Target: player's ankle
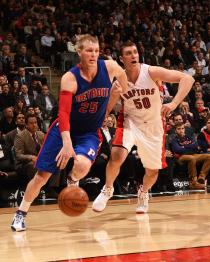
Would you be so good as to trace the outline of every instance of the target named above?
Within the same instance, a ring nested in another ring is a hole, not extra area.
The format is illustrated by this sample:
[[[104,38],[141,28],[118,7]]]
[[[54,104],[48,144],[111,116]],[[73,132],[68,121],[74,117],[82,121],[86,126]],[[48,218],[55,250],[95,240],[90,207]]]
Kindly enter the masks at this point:
[[[113,184],[105,184],[105,187],[108,188],[113,188]]]
[[[27,214],[28,213],[19,209],[15,212],[18,214],[20,214],[24,216],[24,218]]]
[[[77,180],[76,179],[71,177],[72,176],[68,176],[67,179],[69,183],[77,183],[79,181]]]

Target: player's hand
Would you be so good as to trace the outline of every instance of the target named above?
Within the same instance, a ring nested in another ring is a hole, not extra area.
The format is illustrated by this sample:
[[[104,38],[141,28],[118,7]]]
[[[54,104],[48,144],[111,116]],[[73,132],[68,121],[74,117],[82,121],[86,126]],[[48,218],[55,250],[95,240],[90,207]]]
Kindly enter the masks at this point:
[[[32,163],[35,164],[37,159],[37,156],[33,155],[31,159]]]
[[[8,177],[8,174],[6,172],[2,171],[0,171],[0,176],[3,176]]]
[[[111,95],[118,96],[122,93],[122,87],[118,81],[116,80],[115,80],[112,85],[111,94]]]
[[[76,158],[76,154],[73,148],[71,143],[66,143],[66,145],[65,143],[56,157],[56,159],[55,159],[57,162],[57,168],[58,166],[60,170],[61,168],[61,170],[65,168],[70,158],[73,157],[75,160]]]
[[[169,116],[171,112],[175,110],[177,106],[177,105],[176,103],[172,101],[173,102],[167,103],[162,105],[161,113],[164,118],[167,116]]]

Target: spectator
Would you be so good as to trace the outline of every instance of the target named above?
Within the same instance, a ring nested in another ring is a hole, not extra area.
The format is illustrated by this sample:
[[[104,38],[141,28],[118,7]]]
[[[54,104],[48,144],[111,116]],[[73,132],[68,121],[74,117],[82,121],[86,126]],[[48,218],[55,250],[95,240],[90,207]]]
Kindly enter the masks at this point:
[[[207,175],[209,170],[210,164],[210,155],[206,154],[199,154],[198,151],[198,145],[196,141],[195,141],[193,137],[189,137],[185,135],[185,129],[184,124],[180,123],[175,126],[175,129],[176,135],[171,141],[171,145],[172,151],[177,159],[179,163],[187,162],[188,167],[189,181],[190,185],[190,189],[202,189],[206,188],[204,183],[199,183],[198,180],[201,181],[200,179],[205,178]],[[199,177],[197,179],[197,169],[196,164],[202,162],[203,162],[202,169],[201,169]]]
[[[20,86],[24,84],[25,85],[27,85],[28,89],[30,94],[33,95],[33,91],[31,86],[32,84],[32,78],[30,74],[26,74],[26,71],[24,67],[19,67],[18,70],[18,75],[13,79],[16,80],[17,80]]]
[[[15,79],[18,75],[18,71],[16,66],[14,62],[15,61],[11,61],[10,64],[9,73],[8,71],[7,78],[9,83],[12,83],[13,79]]]
[[[0,95],[0,111],[3,111],[4,109],[12,106],[12,108],[15,104],[15,99],[14,95],[9,92],[9,90],[10,88],[8,83],[1,85],[2,91],[2,93]]]
[[[11,85],[10,88],[10,94],[15,98],[15,102],[16,101],[20,94],[20,88],[19,84],[17,80],[13,80]]]
[[[36,172],[36,170],[34,166],[37,156],[42,144],[44,139],[44,135],[45,134],[40,131],[38,131],[38,127],[37,118],[33,115],[28,115],[26,118],[26,129],[25,129],[21,132],[17,134],[14,142],[14,146],[16,158],[16,166],[18,174],[19,174],[22,186],[25,187],[30,180],[32,179]]]
[[[19,97],[23,99],[24,99],[26,106],[27,107],[32,106],[32,108],[35,104],[35,102],[33,96],[34,95],[30,95],[28,90],[28,86],[26,84],[22,84],[20,90],[21,92]]]
[[[65,52],[67,52],[67,43],[64,42],[62,38],[60,33],[57,33],[55,36],[55,41],[52,42],[52,48],[51,52],[52,58],[52,63],[55,68],[60,69],[61,69],[61,60],[64,53]]]
[[[199,66],[203,69],[206,65],[206,61],[205,61],[203,52],[199,52],[197,55],[198,66]]]
[[[19,47],[18,53],[15,56],[14,61],[15,59],[15,65],[16,63],[17,67],[30,67],[31,65],[31,57],[28,53],[28,52],[27,48],[25,44],[21,44]]]
[[[204,102],[202,99],[197,99],[195,102],[195,106],[193,111],[192,109],[192,112],[194,116],[195,121],[197,121],[198,118],[199,120],[199,111],[200,111],[205,107]]]
[[[47,28],[44,35],[41,37],[41,41],[42,51],[41,50],[42,56],[46,62],[49,62],[51,57],[52,51],[53,40],[54,42],[55,40],[55,38],[51,35],[51,31],[50,28]]]
[[[194,125],[195,127],[196,133],[199,133],[201,130],[205,125],[207,118],[209,114],[209,109],[206,107],[202,108],[200,108],[199,111],[199,116]]]
[[[16,128],[16,124],[15,123],[13,109],[12,107],[8,107],[3,110],[3,116],[0,121],[0,138],[5,136],[7,133]]]
[[[10,46],[11,52],[15,53],[17,50],[18,42],[16,38],[14,36],[12,32],[8,32],[6,35],[5,39],[4,40],[4,44],[8,44]]]
[[[7,44],[3,44],[2,49],[2,54],[0,56],[0,72],[7,75],[9,73],[10,69],[10,64],[14,59],[12,55],[10,50],[10,46]]]
[[[116,128],[117,126],[117,122],[116,118],[114,114],[110,114],[107,118],[107,122],[106,125],[110,128]]]
[[[14,146],[14,142],[16,135],[25,129],[25,116],[21,113],[20,113],[16,115],[15,120],[16,128],[13,130],[9,132],[4,136],[5,148],[6,151],[8,156],[10,157],[10,161],[13,167],[13,171],[15,168],[15,161]]]
[[[185,131],[187,135],[191,137],[194,136],[194,128],[190,126],[188,122],[186,122],[186,119],[184,119],[182,114],[178,113],[173,115],[173,119],[174,127],[171,128],[168,133],[169,135],[173,135],[177,132],[175,132],[176,128],[176,125],[179,124],[184,124],[185,128]]]
[[[14,114],[17,115],[17,114],[22,113],[24,116],[26,112],[26,104],[24,98],[18,97],[16,100],[16,102],[14,106]]]
[[[40,109],[43,114],[43,119],[46,120],[50,120],[51,110],[52,112],[53,107],[57,105],[57,102],[54,96],[50,93],[48,85],[43,85],[41,90],[41,94],[37,96],[36,103],[40,108]]]
[[[40,41],[42,36],[44,35],[44,26],[42,21],[38,20],[35,27],[33,31],[33,37],[34,47],[33,47],[35,52],[36,52],[37,55],[40,55],[41,53],[41,41]]]
[[[28,106],[26,109],[26,115],[31,115],[35,116],[35,111],[33,106]]]
[[[197,137],[199,147],[201,151],[201,152],[210,154],[210,116],[208,116],[206,120],[206,125],[204,129],[203,127],[203,129],[198,135],[198,139]]]
[[[192,76],[194,76],[196,72],[196,69],[198,65],[198,61],[196,60],[194,60],[191,67],[188,69],[188,73]]]
[[[18,134],[25,129],[25,118],[24,114],[20,113],[18,113],[15,118],[15,120],[16,128],[6,134],[4,138],[6,146],[7,146],[7,148],[11,150],[11,149],[14,145],[14,141],[17,134]]]

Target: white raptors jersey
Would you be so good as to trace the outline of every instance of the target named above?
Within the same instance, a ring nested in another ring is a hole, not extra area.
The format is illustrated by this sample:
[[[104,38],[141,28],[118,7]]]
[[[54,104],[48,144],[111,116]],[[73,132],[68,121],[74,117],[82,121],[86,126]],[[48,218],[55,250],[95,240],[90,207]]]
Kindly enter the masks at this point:
[[[129,115],[129,119],[137,126],[142,123],[153,123],[161,121],[161,111],[162,103],[161,98],[162,94],[160,92],[159,88],[156,84],[151,78],[148,71],[150,65],[142,64],[138,66],[140,66],[140,73],[137,80],[135,84],[128,82],[128,91],[122,94],[121,97],[123,101],[123,105],[124,119]]]

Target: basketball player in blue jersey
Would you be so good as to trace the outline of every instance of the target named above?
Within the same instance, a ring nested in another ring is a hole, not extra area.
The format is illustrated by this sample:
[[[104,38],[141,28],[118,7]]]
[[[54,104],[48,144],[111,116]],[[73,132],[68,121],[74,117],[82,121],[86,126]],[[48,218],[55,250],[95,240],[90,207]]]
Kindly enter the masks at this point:
[[[99,55],[99,44],[97,38],[89,35],[82,35],[78,41],[77,46],[77,51],[80,58],[80,63],[64,74],[61,80],[61,89],[59,99],[59,111],[58,118],[51,126],[47,134],[43,145],[39,153],[36,163],[37,173],[27,186],[22,202],[14,217],[11,227],[13,231],[22,231],[26,230],[25,221],[25,217],[33,200],[37,197],[40,191],[41,187],[45,185],[51,176],[58,169],[64,169],[72,156],[74,159],[74,165],[69,177],[70,182],[77,182],[88,173],[92,164],[95,159],[100,142],[98,130],[101,127],[106,114],[110,111],[119,98],[120,90],[115,90],[111,96],[110,95],[113,79],[116,77],[122,87],[120,91],[125,92],[127,88],[127,78],[125,72],[116,62],[109,60],[104,61],[98,59]]]

